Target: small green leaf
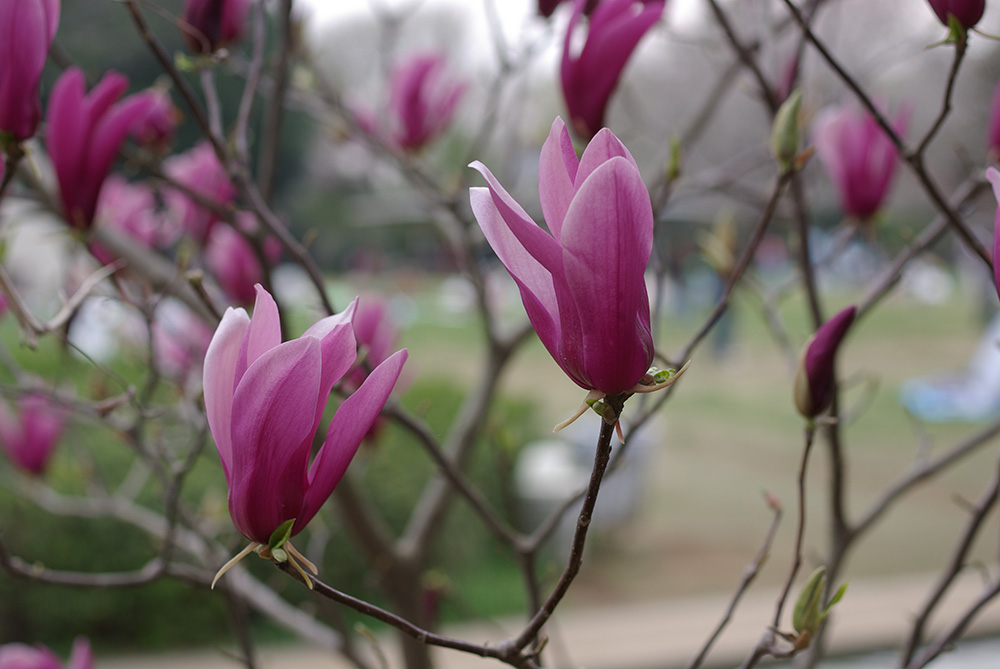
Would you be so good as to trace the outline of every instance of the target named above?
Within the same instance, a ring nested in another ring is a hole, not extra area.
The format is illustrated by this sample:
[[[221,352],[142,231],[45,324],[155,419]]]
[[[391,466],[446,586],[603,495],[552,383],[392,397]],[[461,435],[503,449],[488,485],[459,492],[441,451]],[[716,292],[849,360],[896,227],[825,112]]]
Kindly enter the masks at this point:
[[[275,549],[279,548],[291,537],[291,531],[296,519],[293,518],[284,522],[273,531],[268,541],[268,545],[272,550],[272,554]]]
[[[820,567],[815,570],[801,590],[793,611],[793,629],[800,634],[807,632],[813,636],[817,632],[822,619],[820,611],[820,603],[826,580],[825,567]]]
[[[288,556],[286,552],[281,548],[275,548],[271,550],[271,556],[273,560],[280,563],[284,563],[288,560]]]
[[[838,603],[842,598],[847,589],[848,583],[843,583],[830,600],[824,610],[824,618],[827,615],[834,605]]]

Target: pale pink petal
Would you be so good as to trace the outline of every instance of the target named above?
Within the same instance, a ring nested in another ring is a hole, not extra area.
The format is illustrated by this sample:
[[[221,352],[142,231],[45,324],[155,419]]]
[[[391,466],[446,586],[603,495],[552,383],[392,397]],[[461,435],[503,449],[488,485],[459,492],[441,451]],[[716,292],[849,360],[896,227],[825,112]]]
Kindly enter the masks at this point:
[[[318,511],[343,476],[365,435],[371,427],[392,391],[409,353],[404,349],[394,354],[373,370],[362,386],[342,403],[331,422],[325,442],[316,457],[309,472],[309,485],[302,513],[298,519],[293,533],[304,526]]]
[[[216,443],[227,481],[231,484],[230,475],[233,457],[233,449],[231,433],[232,410],[237,364],[246,333],[250,326],[250,319],[244,310],[229,308],[225,313],[209,345],[205,358],[203,374],[204,399],[209,427]]]

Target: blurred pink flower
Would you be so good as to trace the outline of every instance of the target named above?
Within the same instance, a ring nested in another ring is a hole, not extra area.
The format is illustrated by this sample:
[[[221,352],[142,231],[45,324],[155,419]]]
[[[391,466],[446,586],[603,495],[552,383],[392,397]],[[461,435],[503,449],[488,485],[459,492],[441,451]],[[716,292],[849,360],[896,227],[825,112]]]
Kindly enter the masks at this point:
[[[586,0],[575,0],[575,7],[565,36],[561,68],[562,90],[573,129],[584,139],[592,138],[604,125],[605,112],[626,64],[643,36],[660,19],[665,7],[665,1],[607,0],[597,5],[590,18],[585,42],[579,52],[574,47],[574,31],[584,12]]]
[[[156,210],[156,201],[152,189],[144,183],[133,183],[114,173],[106,179],[97,203],[96,224],[113,230],[122,234],[146,248],[156,248],[169,245],[176,235],[168,228],[166,217]],[[113,253],[98,242],[94,241],[89,244],[90,251],[99,262],[106,265],[117,259]]]
[[[241,37],[244,31],[248,12],[251,4],[250,0],[186,0],[183,13],[183,19],[191,27],[183,30],[183,36],[194,53],[211,53]]]
[[[46,147],[55,169],[66,220],[73,228],[88,228],[92,224],[101,187],[114,162],[120,147],[136,119],[147,110],[148,101],[133,96],[117,101],[128,86],[128,79],[114,72],[108,72],[90,92],[86,94],[84,74],[79,68],[74,67],[65,71],[56,82],[49,97],[46,115]]]
[[[17,643],[12,643],[0,646],[0,669],[62,669],[62,665],[58,657],[46,647],[39,645],[33,646]],[[91,648],[88,640],[83,637],[78,637],[75,642],[66,669],[93,669],[93,660]]]
[[[263,279],[263,271],[258,254],[250,242],[241,233],[229,226],[220,224],[213,227],[205,247],[205,263],[227,296],[238,304],[249,304],[254,301],[256,293],[255,286]],[[281,246],[277,239],[269,236],[264,243],[264,255],[269,264],[276,264],[280,258]],[[257,227],[256,217],[250,212],[239,212],[236,216],[236,222],[246,233],[252,233]]]
[[[130,136],[139,144],[157,150],[166,149],[173,141],[179,118],[179,112],[173,104],[169,94],[165,89],[158,87],[152,87],[133,95],[147,101],[143,114],[136,119],[130,131]]]
[[[275,302],[259,285],[252,319],[241,309],[228,308],[209,346],[204,365],[204,398],[210,429],[217,447],[229,489],[229,508],[234,525],[253,544],[266,546],[276,529],[292,520],[291,535],[295,535],[313,518],[343,476],[362,439],[389,396],[406,359],[406,350],[395,353],[373,371],[363,385],[340,405],[331,422],[323,445],[309,464],[313,441],[333,386],[350,370],[356,360],[356,341],[352,324],[356,301],[340,314],[322,319],[298,338],[282,343],[279,314]]]
[[[798,410],[805,418],[812,418],[827,410],[832,405],[835,389],[835,358],[841,342],[854,321],[856,314],[856,307],[852,305],[844,309],[820,326],[805,346],[795,379],[794,390],[794,399]]]
[[[0,442],[10,461],[26,472],[40,476],[45,471],[65,426],[67,417],[65,412],[49,396],[39,393],[27,393],[16,400],[16,416],[5,402],[0,402]]]
[[[539,197],[548,232],[540,228],[504,189],[485,166],[478,162],[472,164],[487,180],[488,187],[471,188],[472,209],[490,245],[518,285],[529,318],[543,344],[565,373],[581,387],[614,396],[632,389],[648,371],[654,354],[650,323],[650,309],[644,275],[652,251],[653,217],[650,197],[634,160],[624,145],[606,128],[598,132],[578,159],[564,122],[556,117],[542,149],[539,167]]]
[[[153,346],[157,367],[162,373],[175,377],[183,377],[203,361],[208,347],[213,335],[213,330],[188,307],[179,301],[168,300],[160,303],[152,326]]]
[[[186,152],[164,160],[164,172],[170,179],[207,200],[216,203],[221,207],[228,207],[234,200],[236,191],[224,167],[219,161],[209,141],[203,141]],[[166,205],[180,228],[202,245],[206,242],[213,226],[220,220],[218,214],[194,200],[184,192],[174,188],[165,188],[164,195]]]
[[[949,15],[955,16],[961,26],[967,30],[975,25],[981,18],[985,9],[985,0],[928,0],[932,9],[944,26],[949,27]]]
[[[414,56],[393,70],[388,108],[389,138],[402,149],[408,151],[418,150],[439,136],[450,124],[456,107],[466,90],[466,84],[446,77],[446,56],[440,53],[429,53]]]
[[[814,122],[812,133],[818,155],[828,175],[838,190],[841,206],[844,213],[863,221],[870,219],[881,207],[888,193],[896,168],[898,154],[894,144],[870,114],[853,105],[829,107],[820,112]],[[910,115],[910,107],[903,107],[892,122],[893,130],[900,135],[905,135]]]
[[[60,16],[60,0],[0,0],[0,135],[8,134],[16,141],[22,141],[33,136],[41,118],[41,109],[38,90],[39,82],[49,49],[57,29]]]

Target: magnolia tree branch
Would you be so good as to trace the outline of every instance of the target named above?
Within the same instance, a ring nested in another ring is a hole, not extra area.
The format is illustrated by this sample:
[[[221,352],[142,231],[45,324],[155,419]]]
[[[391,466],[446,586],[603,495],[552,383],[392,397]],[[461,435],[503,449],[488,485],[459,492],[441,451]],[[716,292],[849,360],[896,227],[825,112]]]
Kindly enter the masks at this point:
[[[978,535],[988,514],[994,506],[1000,493],[1000,474],[996,474],[993,480],[973,508],[965,528],[956,545],[952,555],[926,602],[915,618],[901,656],[901,666],[907,669],[917,669],[926,665],[959,637],[977,612],[999,592],[1000,580],[988,585],[980,597],[961,618],[939,636],[938,640],[920,654],[919,661],[914,659],[925,638],[926,630],[930,617],[961,571],[968,566],[967,560],[974,541]]]

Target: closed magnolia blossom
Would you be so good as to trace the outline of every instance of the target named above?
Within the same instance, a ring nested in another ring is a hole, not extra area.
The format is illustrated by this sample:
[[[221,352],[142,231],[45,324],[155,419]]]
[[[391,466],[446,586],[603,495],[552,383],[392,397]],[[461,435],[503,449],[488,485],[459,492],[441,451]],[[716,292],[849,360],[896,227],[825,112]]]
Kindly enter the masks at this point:
[[[143,114],[135,119],[129,134],[137,144],[156,150],[166,150],[173,141],[179,118],[179,112],[173,104],[168,92],[162,88],[154,87],[135,94],[134,97],[143,98],[147,100]]]
[[[310,463],[313,441],[333,386],[353,367],[356,359],[356,339],[352,324],[357,300],[342,313],[322,319],[296,339],[282,343],[278,309],[272,297],[259,285],[252,318],[242,309],[228,308],[209,346],[204,365],[204,397],[209,426],[218,450],[229,490],[228,503],[234,526],[252,543],[219,571],[219,576],[236,561],[252,551],[288,549],[293,557],[302,557],[283,540],[296,534],[313,518],[343,476],[360,443],[386,402],[407,357],[406,350],[396,352],[375,368],[361,386],[343,401],[332,419],[324,442]],[[285,535],[277,544],[272,538],[276,533]]]
[[[33,137],[41,118],[41,109],[39,97],[39,82],[51,43],[57,30],[60,13],[60,0],[0,0],[0,149],[5,135],[17,142]]]
[[[6,402],[0,402],[0,443],[9,460],[20,469],[30,474],[38,476],[44,474],[64,430],[67,418],[65,411],[46,395],[38,393],[28,393],[16,400],[12,409]]]
[[[174,235],[168,226],[165,216],[157,210],[155,197],[152,189],[147,184],[128,182],[125,178],[115,174],[106,179],[99,195],[95,218],[96,225],[110,230],[145,248],[151,248],[165,246],[172,242]],[[116,261],[116,255],[103,245],[93,240],[88,246],[93,256],[104,265]]]
[[[635,161],[622,143],[607,128],[597,132],[578,161],[568,132],[562,120],[557,117],[542,148],[539,169],[539,197],[548,232],[539,227],[481,162],[471,164],[486,178],[488,187],[471,188],[472,209],[491,247],[517,283],[528,316],[544,346],[567,375],[582,388],[614,396],[633,389],[647,373],[654,354],[650,325],[650,311],[644,275],[652,249],[653,221],[651,202]]]
[[[121,74],[108,72],[88,94],[83,71],[75,67],[65,71],[55,83],[47,104],[45,144],[55,170],[65,218],[72,227],[84,229],[91,227],[102,186],[109,173],[122,144],[137,119],[145,113],[150,103],[145,99],[132,96],[118,100],[128,87],[128,80]]]
[[[985,0],[928,0],[932,9],[943,25],[950,26],[949,16],[954,16],[960,25],[966,30],[976,25],[983,15],[985,8]]]
[[[835,389],[835,358],[841,342],[854,321],[856,314],[856,307],[852,305],[842,310],[818,328],[805,346],[796,375],[794,383],[794,401],[800,414],[811,419],[827,410],[832,405]]]
[[[47,648],[40,645],[31,646],[18,643],[0,645],[0,669],[63,669],[63,666],[57,655]],[[74,643],[70,658],[65,666],[65,669],[93,669],[94,665],[92,652],[89,641],[85,638],[79,636]]]
[[[183,31],[184,38],[193,52],[205,54],[211,53],[228,44],[239,39],[244,32],[251,0],[186,0],[183,13],[183,19],[187,24]]]
[[[889,191],[897,166],[898,151],[892,141],[869,113],[853,105],[826,108],[820,112],[813,124],[812,136],[820,160],[838,192],[842,210],[860,221],[867,221],[881,208]],[[909,120],[909,108],[903,108],[892,122],[893,130],[899,135],[905,135]]]
[[[396,67],[392,73],[390,94],[388,104],[388,138],[397,146],[406,151],[418,150],[442,134],[450,124],[456,108],[466,89],[466,84],[449,77],[446,70],[447,62],[444,53],[426,53],[413,56]]]
[[[263,278],[263,270],[260,257],[250,242],[239,232],[228,225],[219,224],[212,227],[205,248],[205,263],[228,298],[239,304],[250,304],[256,297],[255,287]],[[280,259],[281,247],[277,239],[269,237],[264,241],[263,254],[268,263],[274,265]],[[248,212],[241,212],[236,215],[236,224],[246,232],[252,232],[257,226],[255,216]]]
[[[659,20],[664,10],[665,2],[638,2],[634,0],[606,0],[597,5],[590,17],[585,41],[579,50],[575,46],[574,32],[586,8],[586,0],[576,0],[565,38],[561,66],[561,84],[572,127],[581,137],[588,139],[604,126],[605,112],[627,62],[644,34]]]
[[[236,190],[223,166],[220,162],[210,142],[203,141],[184,153],[170,157],[163,164],[165,174],[172,180],[208,201],[217,203],[221,207],[228,207],[235,198]],[[218,213],[191,198],[185,191],[167,187],[164,191],[164,198],[168,209],[177,226],[200,244],[205,244],[213,227],[220,219]]]

